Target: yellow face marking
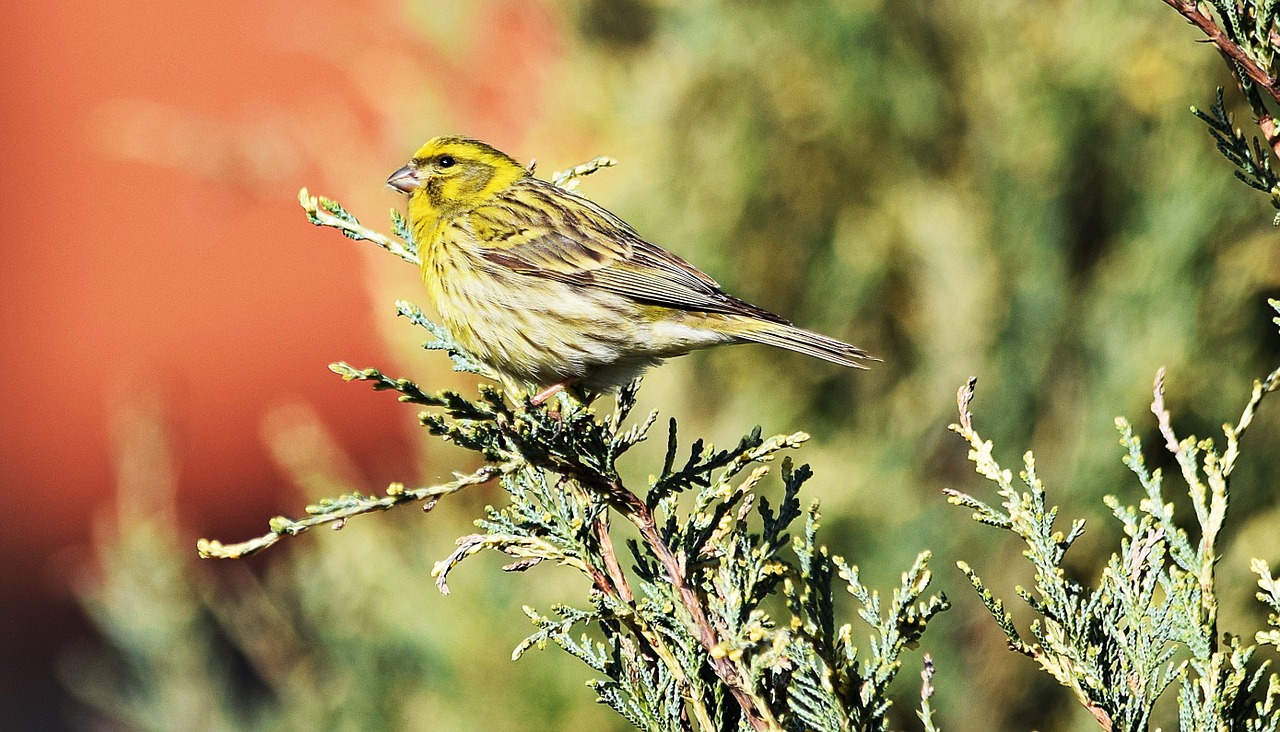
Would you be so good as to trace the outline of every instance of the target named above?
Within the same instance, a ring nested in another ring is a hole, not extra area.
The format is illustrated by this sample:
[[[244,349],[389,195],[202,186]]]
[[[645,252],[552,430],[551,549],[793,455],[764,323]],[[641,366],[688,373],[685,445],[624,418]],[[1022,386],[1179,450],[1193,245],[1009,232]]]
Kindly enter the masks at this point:
[[[417,173],[422,185],[410,197],[411,213],[435,218],[474,208],[489,201],[516,181],[529,174],[515,160],[484,143],[459,137],[437,137],[422,146],[415,154],[409,164]]]

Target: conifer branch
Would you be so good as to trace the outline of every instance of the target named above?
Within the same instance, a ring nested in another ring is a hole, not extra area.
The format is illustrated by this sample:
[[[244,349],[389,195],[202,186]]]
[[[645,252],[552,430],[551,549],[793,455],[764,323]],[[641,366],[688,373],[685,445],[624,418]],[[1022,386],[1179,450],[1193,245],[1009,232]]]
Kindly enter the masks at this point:
[[[350,518],[418,501],[429,510],[439,498],[477,484],[496,482],[510,497],[506,506],[487,509],[477,532],[459,538],[456,549],[437,563],[432,573],[439,591],[448,593],[448,576],[466,559],[488,548],[510,557],[505,572],[524,572],[547,562],[573,568],[590,581],[590,608],[554,607],[559,620],[525,609],[538,630],[516,648],[513,657],[550,641],[589,665],[601,677],[591,683],[601,701],[642,729],[716,730],[887,729],[888,687],[899,667],[899,656],[917,641],[929,620],[949,606],[943,597],[923,597],[931,579],[927,552],[920,554],[886,609],[852,569],[817,544],[818,509],[801,510],[798,492],[811,473],[784,460],[780,474],[784,495],[776,510],[758,491],[778,453],[799,448],[810,438],[803,432],[764,437],[758,427],[723,451],[694,439],[684,464],[677,463],[678,428],[672,419],[662,468],[643,496],[623,483],[616,461],[647,436],[656,412],[628,426],[639,383],[622,388],[611,414],[600,415],[567,394],[553,411],[486,384],[473,399],[451,391],[429,392],[410,380],[339,362],[329,367],[346,381],[361,382],[424,409],[418,420],[432,435],[479,454],[485,466],[442,485],[409,489],[395,483],[384,496],[344,495],[307,507],[307,518],[272,518],[269,534],[236,545],[200,540],[200,557],[242,558],[321,525],[339,528]],[[304,193],[300,199],[312,224],[334,228],[350,238],[370,240],[407,261],[415,261],[417,246],[404,219],[393,214],[392,227],[400,241],[367,229],[336,202]],[[398,312],[433,335],[423,348],[447,353],[455,369],[493,380],[497,375],[454,343],[446,332],[409,303],[397,302]],[[871,652],[859,659],[847,624],[836,633],[832,619],[837,578],[862,606],[860,615],[872,627]],[[610,533],[612,511],[634,525],[640,540],[627,543],[633,564],[625,568]],[[561,186],[614,163],[600,158],[554,177]],[[922,686],[921,713],[931,729],[932,676]],[[783,617],[775,621],[765,601],[781,592]],[[793,538],[786,532],[804,515],[804,533]],[[598,636],[572,636],[579,626],[594,626]]]

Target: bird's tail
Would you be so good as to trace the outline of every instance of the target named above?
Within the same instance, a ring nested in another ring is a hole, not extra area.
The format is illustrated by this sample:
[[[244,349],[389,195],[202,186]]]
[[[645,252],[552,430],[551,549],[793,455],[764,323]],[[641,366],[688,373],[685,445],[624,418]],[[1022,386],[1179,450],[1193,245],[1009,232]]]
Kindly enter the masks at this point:
[[[775,346],[850,367],[864,369],[868,367],[861,361],[878,361],[859,348],[832,338],[785,323],[764,321],[752,318],[747,326],[734,334],[742,340]]]

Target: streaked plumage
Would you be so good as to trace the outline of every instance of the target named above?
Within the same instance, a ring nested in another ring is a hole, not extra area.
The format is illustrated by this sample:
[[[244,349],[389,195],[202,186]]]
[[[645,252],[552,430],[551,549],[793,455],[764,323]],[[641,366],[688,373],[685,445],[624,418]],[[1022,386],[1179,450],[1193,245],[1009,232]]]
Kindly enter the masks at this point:
[[[459,137],[437,137],[426,144],[387,183],[409,195],[408,218],[420,250],[423,278],[440,318],[458,344],[503,375],[541,387],[575,384],[591,392],[606,391],[625,383],[659,360],[714,345],[753,342],[781,347],[854,368],[869,356],[854,346],[794,326],[779,316],[725,293],[714,280],[675,255],[642,239],[628,224],[590,200],[534,176],[512,158],[483,143]]]

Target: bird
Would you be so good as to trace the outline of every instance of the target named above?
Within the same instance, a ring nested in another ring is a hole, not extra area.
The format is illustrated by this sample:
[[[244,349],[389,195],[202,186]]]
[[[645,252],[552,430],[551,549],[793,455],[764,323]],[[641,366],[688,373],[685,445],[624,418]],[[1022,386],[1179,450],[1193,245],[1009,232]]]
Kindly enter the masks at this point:
[[[428,141],[388,178],[387,185],[407,196],[407,221],[421,260],[421,276],[443,326],[457,345],[509,381],[541,389],[530,401],[538,406],[565,388],[590,396],[611,392],[667,358],[718,345],[756,343],[783,348],[848,367],[867,368],[864,362],[877,360],[858,347],[793,325],[782,317],[725,292],[716,280],[676,255],[644,239],[622,219],[586,197],[539,177],[512,157],[479,140],[458,136],[439,136]]]

